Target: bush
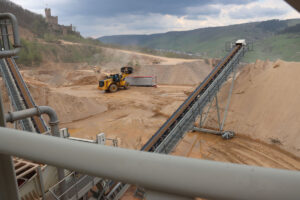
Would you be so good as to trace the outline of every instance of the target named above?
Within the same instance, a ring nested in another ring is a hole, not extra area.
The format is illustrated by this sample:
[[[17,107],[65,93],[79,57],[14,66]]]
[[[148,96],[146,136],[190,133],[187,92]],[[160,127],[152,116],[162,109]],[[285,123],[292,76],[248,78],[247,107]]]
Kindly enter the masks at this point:
[[[22,39],[21,40],[22,47],[20,53],[19,52],[17,61],[19,64],[23,64],[28,66],[39,65],[42,61],[42,57],[38,43],[34,41],[29,41]]]
[[[49,33],[45,33],[43,37],[46,42],[57,42],[58,40],[57,36],[53,34]]]
[[[36,17],[34,21],[32,23],[32,29],[31,29],[33,33],[35,33],[38,37],[42,38],[48,31],[48,25],[45,20],[44,18],[40,17]]]
[[[22,47],[18,55],[18,59],[16,60],[18,64],[22,64],[26,66],[36,66],[40,65],[43,60],[51,60],[57,62],[64,62],[73,63],[82,62],[86,62],[90,64],[98,64],[106,61],[107,59],[103,53],[101,48],[96,45],[88,45],[84,44],[80,45],[62,45],[57,43],[60,37],[54,34],[43,34],[46,41],[52,43],[40,43],[37,41],[32,41],[21,39],[21,43]],[[77,37],[71,36],[72,37],[66,36],[73,39]],[[88,41],[93,42],[93,39]],[[83,41],[87,39],[82,38]]]

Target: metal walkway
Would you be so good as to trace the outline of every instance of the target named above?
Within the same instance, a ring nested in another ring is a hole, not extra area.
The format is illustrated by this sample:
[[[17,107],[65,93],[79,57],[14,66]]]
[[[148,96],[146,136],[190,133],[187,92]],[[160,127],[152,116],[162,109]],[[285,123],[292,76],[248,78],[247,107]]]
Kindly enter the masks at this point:
[[[80,199],[87,195],[91,188],[96,186],[100,181],[104,181],[100,178],[94,177],[73,172],[67,176],[62,180],[50,188],[46,198],[48,200],[62,200],[60,199],[76,200]],[[65,188],[62,192],[61,188],[62,184],[65,184],[64,188]]]
[[[223,83],[227,80],[228,76],[232,73],[238,64],[242,56],[243,56],[249,47],[245,44],[236,43],[229,54],[227,54],[223,59],[211,72],[205,79],[184,102],[172,115],[150,139],[142,148],[141,151],[155,152],[158,153],[169,154],[178,143],[183,137],[185,133],[193,128],[194,123],[196,119],[202,112],[206,105],[210,102],[221,87]],[[130,185],[122,183],[117,183],[111,190],[109,194],[104,198],[114,200],[118,199],[126,192]]]

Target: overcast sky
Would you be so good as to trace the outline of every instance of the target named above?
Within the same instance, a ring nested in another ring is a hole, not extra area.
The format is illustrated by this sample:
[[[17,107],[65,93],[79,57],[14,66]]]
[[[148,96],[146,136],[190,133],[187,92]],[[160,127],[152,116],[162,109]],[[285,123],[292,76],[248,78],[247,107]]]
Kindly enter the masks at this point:
[[[68,25],[73,23],[83,36],[87,36],[96,37],[108,35],[131,34],[147,34],[174,31],[189,30],[203,27],[216,26],[220,26],[255,21],[259,21],[271,19],[279,19],[300,18],[300,14],[282,0],[188,0],[10,0],[31,11],[44,15],[44,8],[48,7],[52,9],[52,15],[57,16],[60,24]]]

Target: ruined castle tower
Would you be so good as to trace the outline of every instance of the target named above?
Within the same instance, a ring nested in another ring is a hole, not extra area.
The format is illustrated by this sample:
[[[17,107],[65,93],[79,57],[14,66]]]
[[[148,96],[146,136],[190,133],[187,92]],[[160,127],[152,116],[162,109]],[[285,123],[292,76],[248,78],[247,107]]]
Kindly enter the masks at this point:
[[[58,25],[58,17],[56,16],[51,16],[51,9],[49,8],[45,8],[45,10],[46,22],[53,25]]]
[[[49,8],[45,8],[45,15],[46,19],[45,19],[49,26],[48,25],[50,33],[51,32],[60,33],[64,35],[67,35],[68,33],[79,34],[80,36],[80,33],[75,31],[75,26],[73,31],[73,29],[72,23],[70,26],[67,26],[58,24],[58,16],[52,16],[51,13],[51,9]]]
[[[51,9],[49,8],[45,8],[45,14],[46,18],[52,17],[51,16]]]

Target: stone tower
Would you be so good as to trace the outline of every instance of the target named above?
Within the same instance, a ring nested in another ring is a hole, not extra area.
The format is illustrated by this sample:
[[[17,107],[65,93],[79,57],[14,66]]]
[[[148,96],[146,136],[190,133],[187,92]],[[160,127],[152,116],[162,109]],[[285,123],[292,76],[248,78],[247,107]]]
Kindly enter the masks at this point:
[[[46,22],[50,24],[58,25],[58,17],[56,16],[51,16],[51,9],[49,8],[45,8],[45,10]]]
[[[51,9],[49,8],[45,8],[45,20],[48,24],[48,28],[50,32],[60,33],[64,35],[68,35],[67,34],[72,32],[79,35],[81,33],[75,31],[75,26],[73,31],[73,29],[72,23],[70,26],[67,26],[58,24],[58,16],[52,16],[51,13]]]
[[[46,18],[52,17],[51,16],[51,9],[49,8],[45,8],[45,14]]]

